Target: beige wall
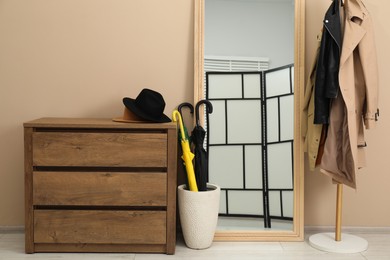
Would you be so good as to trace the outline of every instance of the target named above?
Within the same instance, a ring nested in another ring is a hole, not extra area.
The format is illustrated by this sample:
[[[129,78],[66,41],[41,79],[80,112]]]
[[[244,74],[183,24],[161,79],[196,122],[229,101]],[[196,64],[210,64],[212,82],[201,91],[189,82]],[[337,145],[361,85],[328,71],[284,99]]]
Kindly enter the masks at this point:
[[[0,0],[0,226],[23,226],[23,133],[22,122],[36,118],[46,116],[85,117],[113,117],[122,113],[121,99],[125,96],[135,97],[144,86],[162,92],[167,104],[166,112],[169,116],[173,108],[182,101],[192,101],[193,56],[193,0],[116,0],[112,1],[102,0],[39,0],[33,1],[11,0]],[[344,213],[344,226],[390,226],[389,188],[390,176],[386,168],[387,150],[390,139],[384,137],[390,126],[385,119],[390,109],[384,101],[390,92],[385,86],[390,79],[385,67],[390,53],[386,48],[390,43],[389,30],[385,30],[385,11],[390,8],[388,0],[366,0],[367,6],[374,17],[377,41],[381,80],[381,121],[378,128],[367,133],[369,166],[358,175],[358,192],[345,188]],[[318,173],[306,172],[305,209],[306,225],[333,225],[335,204],[335,188],[328,178]],[[321,25],[322,16],[331,1],[306,0],[307,22],[307,63],[311,62],[317,32]]]
[[[162,93],[167,104],[165,112],[170,116],[172,110],[180,102],[193,100],[192,82],[193,78],[193,0],[171,0],[167,1],[155,0],[59,0],[55,1],[45,0],[26,1],[20,0],[0,0],[0,168],[0,225],[22,225],[24,217],[23,200],[23,133],[22,122],[36,118],[48,116],[73,117],[113,117],[123,114],[122,98],[126,96],[134,97],[145,87],[154,89]]]

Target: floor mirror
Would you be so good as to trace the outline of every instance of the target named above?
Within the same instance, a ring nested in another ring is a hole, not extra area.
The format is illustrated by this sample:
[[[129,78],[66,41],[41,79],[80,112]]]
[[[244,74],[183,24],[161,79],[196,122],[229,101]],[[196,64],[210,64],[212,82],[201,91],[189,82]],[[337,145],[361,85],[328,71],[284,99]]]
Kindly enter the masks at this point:
[[[205,146],[209,160],[209,182],[221,186],[221,197],[217,229],[214,241],[303,241],[303,148],[300,130],[300,115],[304,86],[304,0],[194,0],[195,5],[194,96],[195,102],[206,98],[213,104],[213,114],[202,113],[201,120],[207,131]]]

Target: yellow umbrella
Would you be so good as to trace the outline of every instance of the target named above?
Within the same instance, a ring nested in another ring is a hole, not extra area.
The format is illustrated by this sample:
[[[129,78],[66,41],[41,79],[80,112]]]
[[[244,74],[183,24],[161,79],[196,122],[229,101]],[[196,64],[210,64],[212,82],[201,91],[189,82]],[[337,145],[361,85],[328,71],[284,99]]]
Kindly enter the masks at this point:
[[[189,142],[184,132],[184,127],[180,113],[176,110],[174,110],[173,113],[173,121],[175,122],[179,121],[179,126],[181,133],[181,143],[183,155],[181,157],[184,162],[186,169],[189,187],[190,192],[191,191],[198,191],[197,185],[195,177],[194,168],[192,163],[193,157],[194,159],[194,154],[191,152]]]

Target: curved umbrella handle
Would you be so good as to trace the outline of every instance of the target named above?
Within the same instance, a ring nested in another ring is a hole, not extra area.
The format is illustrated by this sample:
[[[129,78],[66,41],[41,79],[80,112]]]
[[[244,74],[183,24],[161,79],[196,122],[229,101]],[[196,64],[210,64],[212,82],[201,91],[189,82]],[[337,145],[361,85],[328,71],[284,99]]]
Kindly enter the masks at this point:
[[[184,127],[181,115],[179,111],[178,110],[174,110],[172,116],[173,121],[175,122],[179,121],[179,126],[181,133],[182,140],[186,140],[185,139]]]
[[[199,100],[201,101],[197,102],[196,107],[196,124],[198,127],[200,123],[199,120],[199,109],[200,105],[204,104],[206,107],[206,113],[212,113],[213,111],[213,107],[211,102],[207,100]]]
[[[194,112],[194,108],[192,104],[187,102],[183,102],[185,103],[182,103],[179,105],[177,110],[178,110],[181,115],[182,115],[182,108],[184,107],[188,107],[190,109],[190,113],[193,114]]]

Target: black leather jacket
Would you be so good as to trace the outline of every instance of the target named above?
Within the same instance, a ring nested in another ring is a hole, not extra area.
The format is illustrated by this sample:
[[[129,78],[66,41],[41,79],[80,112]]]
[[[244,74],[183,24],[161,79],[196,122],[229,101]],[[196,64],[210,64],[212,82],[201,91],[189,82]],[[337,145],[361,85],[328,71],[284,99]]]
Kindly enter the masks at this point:
[[[333,0],[333,2],[327,11],[323,23],[323,29],[319,55],[317,66],[315,86],[315,99],[314,122],[316,124],[329,124],[329,116],[330,106],[332,99],[337,97],[339,90],[339,78],[338,80],[342,41],[339,0]]]

